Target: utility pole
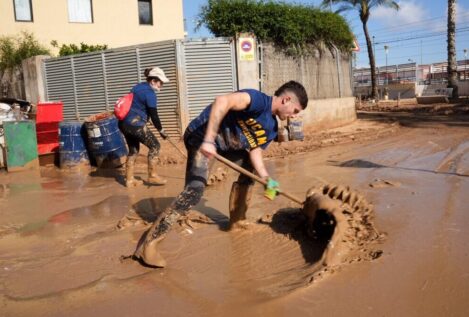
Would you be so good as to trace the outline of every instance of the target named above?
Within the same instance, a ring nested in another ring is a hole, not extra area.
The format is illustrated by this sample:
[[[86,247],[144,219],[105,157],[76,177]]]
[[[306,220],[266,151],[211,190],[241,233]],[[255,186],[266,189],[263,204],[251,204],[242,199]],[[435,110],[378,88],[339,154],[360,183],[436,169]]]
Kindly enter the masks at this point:
[[[420,65],[422,65],[422,40],[420,40]]]

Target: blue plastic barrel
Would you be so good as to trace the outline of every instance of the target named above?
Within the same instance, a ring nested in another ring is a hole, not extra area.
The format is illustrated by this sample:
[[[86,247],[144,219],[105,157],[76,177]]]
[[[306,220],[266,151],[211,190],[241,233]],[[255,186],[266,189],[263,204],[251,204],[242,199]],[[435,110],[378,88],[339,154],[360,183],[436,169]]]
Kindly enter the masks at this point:
[[[107,168],[111,168],[120,166],[125,163],[128,152],[125,140],[118,127],[118,121],[115,116],[109,113],[102,113],[88,117],[85,121],[85,125],[88,137],[88,149],[90,154],[95,160],[98,167]]]
[[[82,122],[74,121],[59,122],[59,146],[60,168],[71,167],[90,164],[86,146],[86,130]]]

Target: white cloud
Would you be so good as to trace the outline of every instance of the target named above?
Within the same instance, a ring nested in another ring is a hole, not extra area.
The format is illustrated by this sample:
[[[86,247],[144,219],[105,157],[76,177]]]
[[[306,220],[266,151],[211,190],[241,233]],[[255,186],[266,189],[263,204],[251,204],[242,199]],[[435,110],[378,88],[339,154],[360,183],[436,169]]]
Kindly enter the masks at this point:
[[[469,23],[469,8],[466,8],[461,5],[457,2],[456,5],[456,21],[457,25],[461,25],[464,24]]]
[[[398,2],[400,9],[397,11],[391,8],[384,7],[382,6],[372,9],[370,19],[383,25],[390,28],[396,27],[402,30],[403,25],[408,25],[408,29],[416,28],[420,28],[424,27],[432,31],[438,32],[445,31],[447,26],[447,19],[445,18],[447,14],[447,5],[445,5],[445,11],[439,13],[443,18],[435,20],[428,20],[436,17],[434,12],[433,16],[424,4],[426,3],[418,0],[403,0]],[[456,4],[457,19],[456,20],[458,25],[466,24],[469,23],[469,7],[464,7],[458,1]],[[427,20],[427,22],[420,22],[423,20]]]
[[[382,6],[372,9],[371,15],[371,19],[378,21],[383,24],[390,27],[397,27],[406,24],[418,22],[425,19],[429,17],[429,13],[423,4],[421,4],[413,0],[408,1],[402,1],[398,2],[400,9],[397,11],[391,8],[386,7]]]

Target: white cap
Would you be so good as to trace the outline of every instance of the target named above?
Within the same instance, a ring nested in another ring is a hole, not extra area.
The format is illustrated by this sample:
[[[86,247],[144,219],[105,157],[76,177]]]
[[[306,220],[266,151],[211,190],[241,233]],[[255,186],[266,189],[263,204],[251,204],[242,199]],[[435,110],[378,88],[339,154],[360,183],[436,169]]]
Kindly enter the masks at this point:
[[[169,80],[165,75],[164,71],[161,68],[157,67],[153,67],[150,71],[148,75],[148,77],[157,77],[164,83],[170,82],[169,81]]]

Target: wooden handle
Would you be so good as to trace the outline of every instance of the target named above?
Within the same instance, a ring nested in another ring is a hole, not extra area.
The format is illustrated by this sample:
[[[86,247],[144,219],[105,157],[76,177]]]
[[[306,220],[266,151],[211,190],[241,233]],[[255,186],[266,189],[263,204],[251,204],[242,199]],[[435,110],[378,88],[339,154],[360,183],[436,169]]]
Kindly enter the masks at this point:
[[[254,174],[241,167],[216,153],[214,156],[215,158],[229,167],[237,171],[242,174],[243,174],[264,185],[266,187],[267,183],[265,180]],[[293,201],[301,205],[303,205],[303,201],[302,201],[294,196],[286,192],[280,191],[278,191],[279,194],[284,196]]]

